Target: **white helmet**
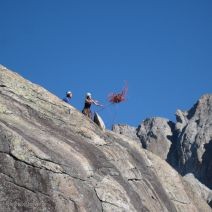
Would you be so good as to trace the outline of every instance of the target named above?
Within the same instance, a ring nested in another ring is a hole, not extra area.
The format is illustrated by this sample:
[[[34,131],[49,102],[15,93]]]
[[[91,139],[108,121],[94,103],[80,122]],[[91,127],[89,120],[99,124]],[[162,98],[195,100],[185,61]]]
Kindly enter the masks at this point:
[[[72,94],[72,92],[71,91],[67,91],[66,94]]]
[[[86,93],[86,97],[91,97],[91,93],[87,92],[89,93]]]

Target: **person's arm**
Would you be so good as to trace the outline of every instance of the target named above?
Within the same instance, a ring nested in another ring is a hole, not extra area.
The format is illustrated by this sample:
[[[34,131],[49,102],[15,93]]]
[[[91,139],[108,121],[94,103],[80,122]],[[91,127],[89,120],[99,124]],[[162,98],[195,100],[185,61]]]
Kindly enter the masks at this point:
[[[88,98],[84,101],[86,101],[86,103],[92,104],[92,103],[96,105],[97,106],[104,106],[102,105],[97,101],[99,100],[95,100],[90,98],[88,100]]]
[[[104,106],[102,105],[96,100],[93,100],[92,98],[93,103],[98,106]]]

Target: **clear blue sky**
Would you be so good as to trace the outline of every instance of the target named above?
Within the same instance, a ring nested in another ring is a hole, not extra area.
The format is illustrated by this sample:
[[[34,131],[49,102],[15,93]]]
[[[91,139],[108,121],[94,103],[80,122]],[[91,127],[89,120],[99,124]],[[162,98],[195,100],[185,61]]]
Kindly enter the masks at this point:
[[[74,93],[72,105],[81,110],[83,106],[84,94],[88,91],[92,93],[93,97],[107,104],[107,94],[121,90],[126,79],[128,81],[129,89],[127,101],[115,106],[111,106],[99,112],[109,127],[113,122],[137,126],[144,118],[159,116],[175,120],[174,114],[177,109],[187,110],[195,103],[202,94],[212,92],[212,0],[179,0],[175,1],[165,0],[60,0],[0,0],[0,63],[13,70],[35,83],[39,84],[62,99],[67,89]],[[98,109],[93,106],[93,110]]]

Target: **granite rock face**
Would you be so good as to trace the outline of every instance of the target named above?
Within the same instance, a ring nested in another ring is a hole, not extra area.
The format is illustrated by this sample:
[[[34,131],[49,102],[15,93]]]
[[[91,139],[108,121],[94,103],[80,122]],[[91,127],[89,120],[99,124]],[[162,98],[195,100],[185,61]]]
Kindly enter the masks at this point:
[[[180,175],[165,161],[143,148],[132,139],[107,130],[103,131],[94,123],[80,112],[53,95],[43,88],[30,82],[1,66],[0,71],[0,195],[0,210],[6,212],[27,211],[42,212],[103,211],[150,211],[154,212],[183,211],[189,212],[202,211],[211,211],[210,207],[188,186]]]
[[[160,157],[165,160],[167,159],[167,156],[169,152],[171,144],[172,143],[170,139],[172,135],[171,122],[168,120],[163,118],[157,117],[153,118],[144,120],[138,128],[137,136],[138,136],[142,144],[143,148],[144,148],[152,152]]]
[[[192,172],[198,180],[210,188],[212,188],[212,94],[207,94],[202,96],[199,100],[190,110],[186,111],[177,110],[176,115],[176,124],[166,119],[158,117],[144,120],[139,127],[130,132],[126,130],[122,130],[123,134],[136,140],[138,136],[143,147],[157,155],[171,164],[182,176]],[[128,125],[125,129],[130,128]]]
[[[177,169],[183,175],[189,173],[193,173],[195,177],[210,188],[212,188],[212,95],[207,94],[201,97],[199,101],[188,111],[184,112],[178,110],[176,114],[177,119],[176,128],[176,148],[178,159],[178,164],[175,164]]]
[[[127,125],[123,125],[119,124],[117,125],[113,125],[112,130],[116,133],[123,135],[132,139],[136,141],[141,144],[143,148],[148,150],[157,155],[163,159],[166,160],[170,151],[170,149],[172,142],[172,137],[173,135],[172,128],[175,124],[173,123],[167,119],[158,117],[156,117],[154,118],[145,119],[137,128]]]

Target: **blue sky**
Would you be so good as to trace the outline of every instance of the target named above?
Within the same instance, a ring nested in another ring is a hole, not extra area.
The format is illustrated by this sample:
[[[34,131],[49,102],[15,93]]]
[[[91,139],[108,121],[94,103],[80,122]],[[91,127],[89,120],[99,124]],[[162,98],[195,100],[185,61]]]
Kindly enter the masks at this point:
[[[187,110],[197,101],[202,94],[212,93],[212,0],[201,1],[197,0],[180,0],[176,1],[164,0],[106,0],[59,0],[35,0],[0,0],[1,4],[0,11],[0,63],[5,66],[17,72],[29,80],[42,86],[62,99],[68,89],[73,92],[72,105],[82,111],[85,92],[89,91],[94,95],[92,96],[106,105],[108,93],[120,91],[127,80],[129,88],[127,99],[124,103],[109,106],[99,112],[109,128],[113,122],[137,126],[144,118],[159,116],[175,120],[174,114],[177,109]],[[97,107],[91,108],[98,111]]]

